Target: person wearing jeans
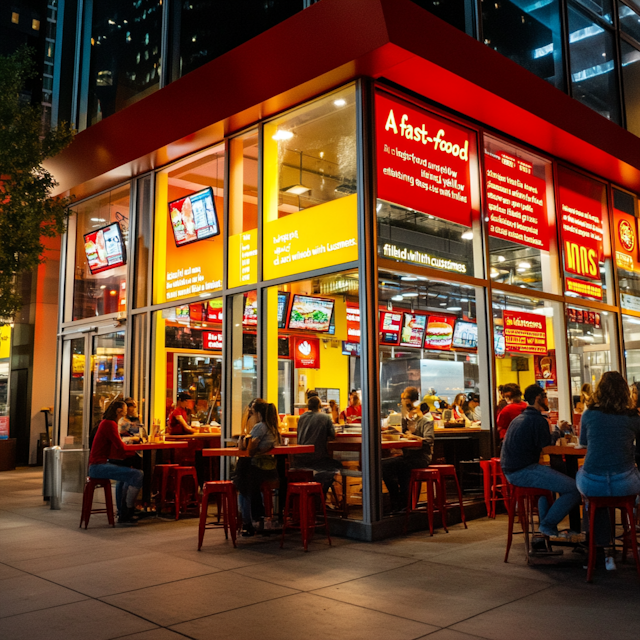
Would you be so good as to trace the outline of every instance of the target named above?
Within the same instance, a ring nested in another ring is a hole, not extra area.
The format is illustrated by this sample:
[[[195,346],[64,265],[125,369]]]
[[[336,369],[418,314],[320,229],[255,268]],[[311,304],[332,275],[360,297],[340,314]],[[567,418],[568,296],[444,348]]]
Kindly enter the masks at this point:
[[[539,459],[543,448],[553,444],[548,421],[541,413],[549,410],[546,391],[536,384],[526,387],[524,398],[528,405],[524,411],[512,421],[506,433],[501,452],[501,465],[503,473],[509,482],[515,486],[545,489],[560,495],[550,507],[545,497],[540,498],[538,504],[540,521],[539,528],[540,532],[547,536],[559,536],[558,525],[582,499],[573,479],[549,467],[539,464]]]

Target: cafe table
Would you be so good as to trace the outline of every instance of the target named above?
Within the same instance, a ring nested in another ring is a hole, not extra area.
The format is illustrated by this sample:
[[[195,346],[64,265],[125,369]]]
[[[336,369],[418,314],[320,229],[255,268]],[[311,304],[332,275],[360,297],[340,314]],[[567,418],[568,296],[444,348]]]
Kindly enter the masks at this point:
[[[165,441],[161,442],[151,442],[136,444],[124,444],[126,452],[134,452],[143,451],[143,471],[144,475],[143,482],[143,503],[149,505],[151,501],[151,485],[152,475],[151,452],[161,450],[184,449],[188,447],[188,442],[184,441]]]
[[[359,452],[359,465],[360,469],[362,465],[362,437],[354,434],[336,434],[336,436],[343,436],[327,443],[329,452],[340,451]],[[422,440],[417,440],[401,439],[399,440],[382,440],[381,447],[384,450],[411,448],[418,448],[422,447]]]
[[[265,454],[270,455],[289,455],[313,453],[315,449],[314,445],[282,445],[274,447]],[[227,447],[225,448],[207,448],[202,451],[203,456],[208,457],[218,457],[223,456],[232,457],[248,457],[248,449],[241,450],[236,447]]]
[[[207,480],[213,480],[219,478],[219,468],[218,461],[214,459],[209,460],[208,468],[205,468],[205,462],[203,459],[202,451],[204,448],[219,447],[221,443],[221,433],[200,433],[173,435],[165,435],[165,441],[184,441],[188,442],[189,449],[194,459],[199,485],[201,485]]]

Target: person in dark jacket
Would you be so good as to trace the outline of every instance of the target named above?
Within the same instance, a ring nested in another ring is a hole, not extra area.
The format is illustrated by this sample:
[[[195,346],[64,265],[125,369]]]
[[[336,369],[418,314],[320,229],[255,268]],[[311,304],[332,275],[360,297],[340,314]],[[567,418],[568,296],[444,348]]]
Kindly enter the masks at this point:
[[[557,525],[581,500],[580,494],[573,479],[549,467],[539,464],[539,459],[543,448],[553,443],[548,422],[541,412],[549,410],[546,391],[535,384],[527,387],[524,396],[529,406],[511,422],[503,443],[501,454],[501,467],[508,481],[516,486],[546,489],[559,494],[558,499],[549,507],[546,498],[540,498],[538,504],[540,520],[539,531],[548,536],[559,536]]]

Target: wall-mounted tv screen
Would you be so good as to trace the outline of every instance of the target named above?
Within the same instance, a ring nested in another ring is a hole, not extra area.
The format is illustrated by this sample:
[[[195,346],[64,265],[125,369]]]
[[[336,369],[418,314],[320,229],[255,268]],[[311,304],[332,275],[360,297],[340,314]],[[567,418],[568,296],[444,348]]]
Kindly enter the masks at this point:
[[[397,345],[399,341],[403,315],[401,312],[391,311],[380,311],[380,317],[379,328],[380,344],[391,345]]]
[[[335,302],[333,299],[294,294],[288,324],[288,329],[297,329],[318,332],[328,332],[329,330]]]
[[[250,291],[244,294],[243,326],[257,326],[258,322],[257,307],[257,291]]]
[[[278,291],[277,314],[278,329],[284,329],[286,326],[286,318],[287,314],[290,295],[290,292],[286,292]]]
[[[506,349],[504,333],[503,327],[500,325],[494,325],[494,349],[496,357],[504,357]]]
[[[454,325],[456,318],[452,316],[429,316],[427,326],[424,345],[425,349],[440,350],[450,350],[452,345]]]
[[[219,235],[220,229],[212,189],[208,188],[169,203],[170,218],[176,246],[180,247],[198,241]]]
[[[421,347],[422,346],[426,324],[427,316],[423,315],[405,312],[403,315],[403,321],[401,333],[400,345],[403,346]]]
[[[124,243],[119,223],[114,223],[84,235],[84,246],[90,272],[94,275],[101,272],[124,265],[126,262],[126,255]]]
[[[477,349],[478,339],[477,324],[468,321],[458,320],[455,325],[452,344],[454,348],[471,349]]]

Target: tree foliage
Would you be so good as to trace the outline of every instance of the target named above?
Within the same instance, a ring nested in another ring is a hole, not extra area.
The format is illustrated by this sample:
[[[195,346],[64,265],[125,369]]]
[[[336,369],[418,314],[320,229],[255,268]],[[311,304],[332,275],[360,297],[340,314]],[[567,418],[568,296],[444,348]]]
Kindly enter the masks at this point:
[[[63,150],[72,140],[75,131],[65,123],[42,132],[42,107],[25,103],[21,96],[25,83],[35,75],[32,50],[25,47],[8,56],[0,56],[0,319],[9,320],[21,309],[22,301],[16,287],[17,275],[34,270],[43,260],[44,247],[42,237],[53,237],[64,232],[68,215],[69,198],[52,198],[51,194],[57,183],[54,178],[43,166],[43,162]]]

